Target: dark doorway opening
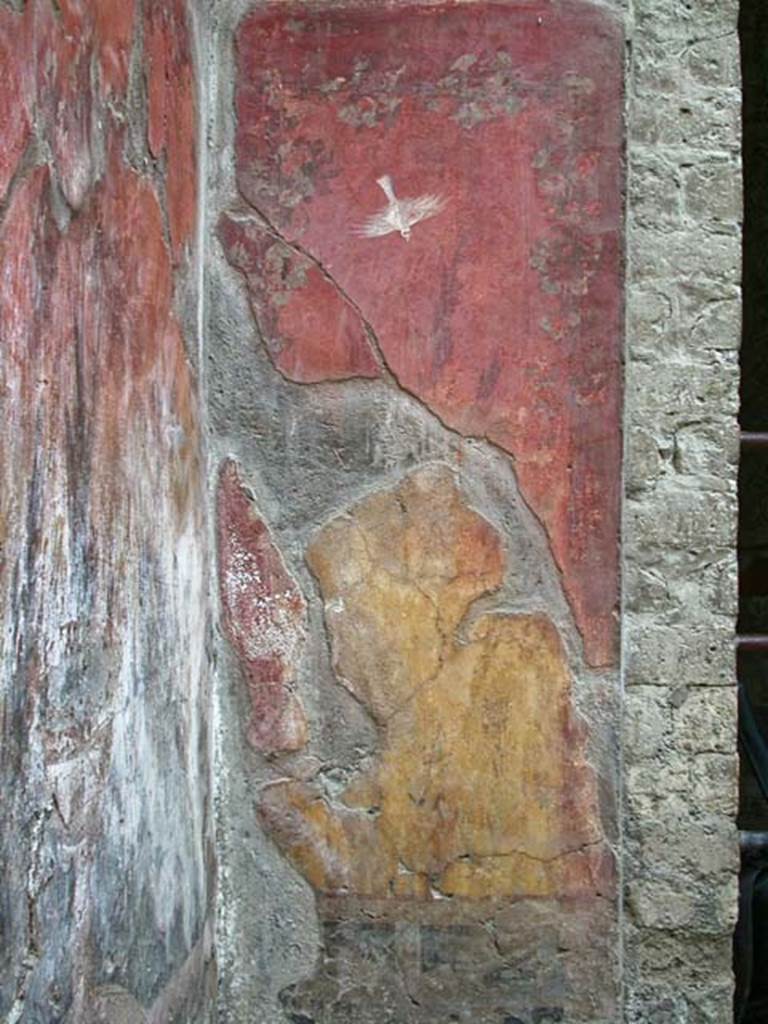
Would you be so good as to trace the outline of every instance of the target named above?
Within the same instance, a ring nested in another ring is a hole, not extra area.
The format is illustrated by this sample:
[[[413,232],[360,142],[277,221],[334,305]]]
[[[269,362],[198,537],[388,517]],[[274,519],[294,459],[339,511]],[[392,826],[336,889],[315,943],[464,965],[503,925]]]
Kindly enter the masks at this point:
[[[740,782],[738,821],[742,852],[740,911],[735,942],[736,1024],[768,1023],[768,4],[763,0],[741,0],[739,21],[743,92],[743,164],[744,186],[742,378],[740,423],[742,434],[739,480],[739,590],[738,651]]]

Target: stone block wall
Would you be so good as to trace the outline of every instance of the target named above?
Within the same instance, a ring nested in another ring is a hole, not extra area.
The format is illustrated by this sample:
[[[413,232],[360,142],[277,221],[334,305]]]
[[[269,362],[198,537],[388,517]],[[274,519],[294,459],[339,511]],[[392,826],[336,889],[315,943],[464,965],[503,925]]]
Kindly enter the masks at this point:
[[[198,243],[197,94],[191,14],[182,0],[153,5],[127,0],[30,0],[22,5],[0,4],[0,409],[0,500],[2,656],[2,742],[0,746],[0,1017],[9,1024],[61,1021],[68,1024],[204,1022],[213,1010],[213,858],[211,817],[208,553],[202,408],[196,374]]]
[[[627,321],[623,656],[624,669],[623,766],[624,977],[627,1021],[713,1022],[731,1020],[731,944],[736,908],[737,846],[735,832],[737,784],[734,631],[737,598],[735,549],[741,256],[740,121],[739,53],[736,2],[655,3],[645,0],[633,5],[628,104]]]

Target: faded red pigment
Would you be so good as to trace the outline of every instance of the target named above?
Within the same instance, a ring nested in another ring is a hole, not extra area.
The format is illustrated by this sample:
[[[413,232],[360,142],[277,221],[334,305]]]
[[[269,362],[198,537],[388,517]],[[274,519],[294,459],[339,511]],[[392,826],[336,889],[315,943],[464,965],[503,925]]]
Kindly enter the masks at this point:
[[[195,225],[195,189],[190,187],[190,179],[196,182],[195,163],[195,104],[193,68],[189,35],[178,30],[178,25],[184,21],[185,0],[166,0],[149,5],[147,18],[146,57],[148,104],[148,139],[150,150],[154,157],[165,160],[169,226],[174,260],[178,262],[184,245],[191,236]]]
[[[307,735],[306,721],[301,703],[293,692],[300,654],[304,643],[306,610],[304,600],[252,499],[242,484],[236,463],[228,461],[221,468],[218,491],[218,529],[219,585],[224,632],[234,649],[248,686],[251,714],[247,737],[253,747],[265,753],[295,750],[305,745]]]
[[[231,261],[246,277],[254,313],[258,317],[265,344],[277,368],[290,380],[300,383],[318,383],[323,381],[378,377],[380,372],[360,315],[340,293],[337,287],[310,257],[287,245],[255,223],[223,216],[219,226],[219,236]]]
[[[151,52],[171,76],[175,100],[150,118],[165,125],[161,159],[152,161],[128,82],[144,76],[140,40],[152,35],[152,22],[132,0],[27,0],[22,13],[0,5],[0,366],[3,443],[0,458],[0,613],[5,627],[2,777],[4,800],[0,858],[6,868],[3,934],[8,949],[0,969],[0,1001],[13,993],[24,1000],[24,1017],[121,1020],[125,1004],[148,1022],[199,1014],[209,946],[204,918],[206,837],[190,808],[201,797],[191,765],[201,760],[198,702],[204,683],[204,479],[197,389],[177,312],[177,262],[188,272],[196,206],[196,138],[186,5],[162,5],[166,34]],[[183,916],[194,922],[194,930],[155,942],[160,923]],[[168,886],[158,866],[173,862],[179,889]],[[165,765],[162,788],[152,776],[153,764]]]
[[[0,92],[14,112],[3,157],[7,165],[0,187],[15,181],[0,228],[3,346],[7,393],[6,429],[14,428],[2,462],[17,482],[32,473],[34,448],[74,444],[73,430],[83,436],[70,453],[70,475],[76,469],[104,489],[95,528],[107,548],[115,548],[109,509],[117,514],[126,497],[119,477],[132,442],[131,423],[141,424],[141,434],[158,432],[146,451],[169,449],[167,416],[184,437],[169,447],[170,465],[179,464],[179,483],[174,485],[180,514],[186,502],[181,481],[190,475],[185,463],[198,442],[192,380],[179,325],[173,311],[173,270],[165,235],[162,207],[163,193],[175,190],[166,175],[140,176],[121,157],[126,143],[124,127],[106,113],[105,101],[125,102],[134,25],[133,4],[125,1],[94,4],[61,3],[56,14],[49,3],[28,3],[22,15],[0,8],[0,49],[8,56],[2,71],[13,93]],[[181,206],[192,211],[192,220],[177,219],[175,233],[180,253],[193,232],[197,181],[188,159]],[[30,142],[31,111],[36,106],[40,134],[51,144],[53,167],[40,163],[40,146],[23,155]],[[58,189],[76,214],[67,224],[55,210],[54,197]],[[172,131],[184,135],[184,154],[195,154],[195,132],[186,122]],[[186,14],[181,4],[172,30],[177,38],[187,39]],[[171,409],[155,404],[157,395],[169,395]],[[103,152],[104,167],[97,167],[96,151]],[[30,450],[15,453],[25,437]],[[97,122],[102,135],[98,140],[92,137]],[[190,65],[184,77],[192,84]]]
[[[25,54],[29,54],[32,47],[32,17],[31,6],[21,16],[4,7],[0,7],[0,123],[3,127],[3,144],[0,148],[0,204],[4,201],[9,184],[29,140],[31,128],[31,106],[33,87],[32,64],[23,58]]]
[[[621,361],[621,135],[622,51],[618,23],[607,12],[566,1],[551,3],[333,10],[309,15],[301,4],[254,12],[246,18],[237,36],[237,179],[251,212],[223,219],[219,232],[231,260],[247,276],[252,303],[276,367],[290,379],[305,382],[376,375],[379,361],[399,385],[463,435],[482,437],[511,455],[523,495],[548,536],[590,665],[609,665],[617,658],[617,628]],[[445,200],[442,211],[414,226],[409,242],[396,232],[369,239],[358,229],[387,203],[376,179],[390,173],[399,198],[434,194]]]

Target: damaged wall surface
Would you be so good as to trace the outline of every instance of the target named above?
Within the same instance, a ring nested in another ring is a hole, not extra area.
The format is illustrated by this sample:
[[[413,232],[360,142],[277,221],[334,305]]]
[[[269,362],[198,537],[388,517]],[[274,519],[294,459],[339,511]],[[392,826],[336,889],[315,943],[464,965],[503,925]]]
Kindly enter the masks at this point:
[[[0,0],[0,354],[3,677],[0,830],[0,1018],[20,1024],[246,1024],[720,1024],[731,1016],[731,940],[736,906],[735,509],[740,271],[738,0],[168,0]]]
[[[268,5],[254,8],[233,25],[234,75],[218,119],[232,159],[217,164],[211,206],[209,393],[217,468],[219,585],[224,636],[221,725],[222,1003],[224,1020],[343,1022],[613,1022],[618,1012],[617,760],[622,238],[622,88],[624,49],[621,19],[589,4],[547,3]]]
[[[221,613],[219,798],[221,1011],[225,1021],[546,1021],[719,1022],[731,1016],[731,939],[735,910],[735,478],[740,249],[738,6],[735,0],[600,2],[232,3],[212,4],[212,114],[208,350]],[[619,499],[624,492],[621,660],[617,648]],[[386,213],[398,200],[413,200],[406,229]],[[243,564],[258,567],[244,593]]]
[[[0,1017],[9,1024],[56,1021],[73,1024],[205,1021],[213,1006],[213,864],[209,782],[208,566],[200,399],[189,353],[197,350],[194,295],[197,256],[197,107],[189,13],[181,0],[163,4],[30,0],[19,10],[0,4],[0,108],[4,142],[0,159],[0,406],[4,437],[0,459],[0,536],[2,540],[3,700],[0,756],[2,899],[0,914]]]

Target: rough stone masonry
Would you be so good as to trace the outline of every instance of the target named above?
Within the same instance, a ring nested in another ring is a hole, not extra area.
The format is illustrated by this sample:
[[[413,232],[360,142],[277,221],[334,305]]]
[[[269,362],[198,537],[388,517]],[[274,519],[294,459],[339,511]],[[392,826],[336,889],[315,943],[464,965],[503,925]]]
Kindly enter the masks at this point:
[[[731,940],[736,906],[735,507],[740,299],[740,103],[736,0],[319,0],[204,0],[163,4],[30,1],[0,4],[0,323],[6,441],[0,453],[3,647],[0,1012],[8,1022],[299,1024],[641,1024],[718,1024],[731,1018]]]
[[[737,851],[734,829],[736,792],[734,623],[737,599],[735,545],[741,222],[738,3],[718,0],[672,4],[642,0],[629,8],[631,49],[627,89],[627,145],[628,149],[624,516],[622,843],[624,1015],[629,1021],[726,1021],[731,1019],[731,935],[735,918]]]

